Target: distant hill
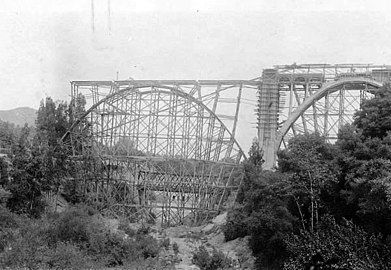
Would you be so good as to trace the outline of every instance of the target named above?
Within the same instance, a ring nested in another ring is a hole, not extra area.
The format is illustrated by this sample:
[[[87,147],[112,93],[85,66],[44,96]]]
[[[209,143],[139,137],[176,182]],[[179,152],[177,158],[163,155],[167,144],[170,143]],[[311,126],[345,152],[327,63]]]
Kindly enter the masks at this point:
[[[22,127],[27,123],[30,126],[35,126],[35,123],[37,111],[34,109],[27,107],[19,107],[21,108],[17,108],[9,110],[0,110],[0,120],[9,122]]]

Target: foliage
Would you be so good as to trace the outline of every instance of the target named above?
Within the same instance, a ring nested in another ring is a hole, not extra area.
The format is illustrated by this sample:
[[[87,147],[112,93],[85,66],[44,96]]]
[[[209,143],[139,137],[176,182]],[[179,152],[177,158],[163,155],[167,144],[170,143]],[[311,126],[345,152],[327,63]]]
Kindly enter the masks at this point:
[[[131,229],[130,224],[128,220],[123,218],[119,220],[118,230],[121,230],[125,233],[130,237],[133,237],[136,233],[136,232],[132,227]]]
[[[385,86],[375,92],[375,96],[372,98],[364,101],[361,105],[361,109],[356,113],[354,121],[355,126],[362,131],[362,135],[367,138],[372,138],[376,137],[381,139],[385,137],[391,129],[391,88],[390,84],[386,84]]]
[[[179,252],[179,247],[177,243],[175,241],[172,246],[172,248],[174,252],[174,253],[176,256]]]
[[[314,233],[307,231],[303,231],[299,234],[290,234],[286,240],[287,246],[290,253],[290,258],[285,264],[284,269],[303,269],[306,267],[314,266],[331,267],[326,269],[390,269],[391,265],[390,257],[391,253],[391,242],[385,245],[380,235],[373,235],[368,233],[350,221],[344,220],[342,224],[338,224],[333,217],[327,216],[322,219],[318,232]]]
[[[209,254],[209,253],[205,247],[205,246],[201,245],[193,254],[192,262],[196,265],[202,270],[210,270],[225,269],[229,269],[233,266],[233,261],[223,253],[222,252],[215,249],[212,250],[212,254]]]
[[[79,270],[87,269],[100,268],[101,265],[95,261],[78,247],[76,245],[69,243],[59,242],[54,249],[49,249],[47,253],[47,259],[46,264],[48,268],[61,269],[70,269]]]
[[[7,205],[11,210],[17,213],[21,213],[36,217],[42,213],[45,207],[43,200],[43,192],[49,188],[41,181],[43,177],[39,161],[32,153],[31,148],[31,142],[29,139],[30,128],[26,125],[22,130],[20,136],[17,141],[12,150],[13,155],[12,158],[12,169],[11,174],[12,180],[6,187],[12,193],[12,197],[8,200]]]
[[[35,217],[40,216],[45,208],[43,201],[43,195],[48,192],[54,191],[58,191],[61,181],[65,174],[66,170],[66,153],[58,144],[59,140],[68,127],[67,104],[63,102],[56,103],[49,97],[42,101],[37,114],[36,129],[29,128],[27,125],[20,131],[11,148],[11,157],[12,169],[10,175],[12,180],[5,186],[11,191],[12,196],[8,203],[9,208],[18,213],[23,213]],[[30,134],[34,134],[32,139]]]
[[[248,162],[244,164],[245,173],[243,182],[237,204],[232,210],[228,212],[227,221],[223,228],[224,235],[227,241],[240,237],[250,235],[249,244],[253,254],[257,257],[258,265],[262,265],[266,267],[277,267],[282,264],[282,259],[285,255],[285,247],[283,235],[292,231],[295,218],[289,211],[288,206],[289,198],[286,193],[284,175],[277,172],[263,171],[260,167],[262,163],[262,158],[259,151],[252,151],[249,153],[256,156],[250,156]],[[251,150],[258,149],[255,145]]]
[[[15,126],[14,124],[6,122],[0,120],[0,148],[6,150],[4,149],[8,149],[12,147],[16,140],[17,133],[18,131],[21,132]]]
[[[136,261],[140,262],[149,258],[156,258],[161,249],[158,243],[152,236],[145,234],[137,234],[132,237],[125,236],[119,232],[113,231],[107,226],[104,219],[91,208],[79,205],[78,207],[57,215],[35,219],[17,216],[4,209],[0,209],[1,227],[0,233],[2,237],[0,255],[0,268],[10,267],[16,269],[25,267],[31,269],[44,269],[48,268],[63,269],[99,269],[104,267],[123,266],[131,265]]]
[[[247,226],[247,220],[248,213],[243,212],[243,206],[241,205],[235,205],[234,208],[229,211],[227,215],[227,221],[223,226],[223,230],[226,242],[227,241],[233,240],[237,238],[243,237],[249,234],[249,232]]]
[[[295,209],[294,213],[300,220],[302,229],[308,229],[312,232],[317,228],[322,211],[324,207],[321,197],[322,193],[328,193],[331,187],[337,180],[337,174],[334,163],[335,149],[329,144],[325,142],[324,138],[316,134],[299,135],[290,140],[287,148],[279,153],[279,168],[281,172],[288,175],[289,187],[289,192]]]
[[[102,218],[91,209],[87,207],[77,209],[73,209],[62,214],[57,220],[55,230],[53,234],[55,241],[67,242],[71,242],[84,249],[90,255],[99,257],[103,264],[110,266],[123,264],[127,261],[132,259],[141,258],[156,257],[160,250],[157,240],[150,236],[141,232],[138,233],[131,238],[126,238],[119,234],[113,233],[109,229]]]
[[[65,150],[59,142],[61,138],[65,133],[69,127],[69,121],[67,113],[68,107],[65,102],[57,102],[57,104],[48,96],[44,102],[42,101],[37,113],[36,128],[36,134],[33,140],[32,151],[34,158],[38,160],[42,175],[39,181],[43,183],[48,191],[58,191],[61,183],[60,179],[61,179],[66,175],[67,155]]]
[[[170,243],[170,239],[168,238],[164,238],[161,242],[161,246],[167,250],[169,249]]]
[[[49,244],[50,234],[52,230],[52,225],[50,221],[44,218],[37,220],[30,219],[25,217],[18,217],[14,214],[8,213],[15,219],[12,223],[12,227],[7,229],[10,237],[6,238],[6,245],[0,254],[0,267],[3,269],[9,267],[12,269],[45,269],[49,268],[62,269],[84,269],[91,268],[94,263],[89,256],[76,246],[70,243],[59,242],[54,246]],[[2,227],[3,232],[6,228]]]
[[[286,149],[278,153],[279,161],[278,171],[273,173],[262,171],[262,152],[256,144],[251,148],[249,160],[244,163],[245,172],[244,179],[237,198],[237,204],[228,214],[224,232],[227,241],[249,235],[249,245],[257,259],[258,269],[301,269],[312,266],[328,269],[390,269],[388,259],[390,250],[391,216],[391,89],[388,85],[376,93],[374,99],[363,101],[362,110],[355,115],[353,124],[342,127],[339,132],[337,142],[333,145],[326,143],[323,137],[316,134],[306,134],[297,136],[290,140]]]
[[[391,220],[390,216],[391,212],[391,205],[390,201],[391,189],[391,126],[389,122],[389,109],[387,105],[391,103],[390,86],[388,85],[376,92],[374,98],[363,102],[361,111],[356,113],[354,124],[343,127],[338,134],[338,140],[336,145],[339,149],[339,155],[335,158],[340,171],[339,182],[334,188],[334,194],[325,199],[336,218],[346,218],[351,219],[357,224],[364,227],[368,232],[377,233],[382,233],[385,237],[391,234]]]
[[[1,205],[0,206],[0,252],[4,251],[5,248],[7,248],[8,244],[13,238],[13,232],[16,227],[17,229],[18,223],[18,218],[15,214],[11,213],[8,209]]]

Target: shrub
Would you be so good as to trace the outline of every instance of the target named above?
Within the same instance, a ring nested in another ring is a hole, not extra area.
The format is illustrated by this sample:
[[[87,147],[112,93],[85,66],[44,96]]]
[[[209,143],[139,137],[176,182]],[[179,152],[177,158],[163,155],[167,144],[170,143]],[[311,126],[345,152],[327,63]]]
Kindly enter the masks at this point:
[[[45,262],[46,254],[49,249],[47,242],[49,227],[49,223],[45,220],[31,220],[26,218],[18,224],[21,226],[12,231],[13,237],[8,242],[7,247],[0,255],[0,264],[1,268],[10,267],[14,269],[26,268],[31,269],[37,269],[46,263]]]
[[[164,238],[161,243],[161,246],[165,248],[167,250],[169,249],[170,241],[170,239],[168,238]]]
[[[172,246],[173,250],[176,256],[179,252],[179,247],[177,243],[175,241]]]
[[[228,269],[232,267],[233,261],[229,258],[222,252],[215,249],[213,249],[212,254],[209,254],[209,253],[204,246],[200,246],[193,254],[192,262],[196,265],[202,270],[211,270],[224,269]]]
[[[149,270],[155,269],[158,270],[176,270],[175,265],[171,264],[167,264],[167,261],[158,259],[159,258],[149,258],[145,259],[138,259],[130,262],[126,264],[126,269]]]
[[[107,266],[113,266],[122,265],[126,262],[140,258],[156,257],[160,250],[160,246],[157,240],[148,235],[149,227],[143,227],[138,230],[137,234],[124,222],[120,223],[120,228],[125,230],[131,238],[125,238],[122,234],[112,232],[106,226],[102,218],[93,211],[88,208],[81,208],[68,211],[61,215],[56,223],[56,237],[58,241],[64,242],[68,241],[74,243],[97,261]]]
[[[147,235],[150,231],[150,227],[146,226],[143,224],[143,226],[137,230],[137,234],[142,234]]]
[[[107,226],[103,218],[94,211],[84,207],[71,209],[58,215],[54,215],[36,220],[27,218],[18,217],[5,209],[0,209],[0,222],[0,231],[2,250],[0,250],[0,269],[8,268],[15,269],[44,269],[48,268],[63,269],[93,269],[126,265],[132,262],[144,260],[150,258],[157,258],[161,248],[158,241],[148,234],[149,229],[144,229],[130,237],[125,237],[123,233],[112,232]],[[155,264],[156,260],[151,260],[151,264]]]
[[[18,225],[18,221],[17,223],[18,218],[15,214],[11,213],[7,208],[1,205],[0,206],[0,229],[6,228],[10,228],[15,227]]]
[[[19,226],[18,225],[18,218],[15,214],[11,213],[8,209],[1,205],[0,206],[0,252],[1,252],[6,248],[8,244],[12,239],[14,235],[14,229]]]
[[[60,242],[62,243],[58,243],[55,249],[49,249],[46,255],[47,255],[48,259],[47,258],[46,264],[49,268],[60,269],[68,269],[77,270],[97,268],[97,263],[92,260],[89,256],[82,251],[76,246],[72,244],[68,243],[64,243]]]
[[[228,212],[226,225],[225,223],[223,226],[223,231],[225,238],[226,241],[230,241],[240,237],[243,237],[249,234],[247,227],[247,215],[244,210],[242,206],[236,206],[235,208]]]
[[[121,230],[125,232],[129,237],[133,237],[136,233],[136,231],[130,227],[129,221],[126,219],[120,219],[118,227],[118,230]]]
[[[286,240],[287,246],[290,253],[290,260],[285,263],[284,269],[290,269],[294,270],[306,267],[312,267],[315,265],[321,265],[326,269],[332,264],[339,268],[334,269],[391,269],[391,262],[389,259],[391,256],[391,242],[386,239],[382,239],[381,235],[372,235],[350,222],[345,220],[343,224],[339,224],[330,216],[325,216],[322,221],[318,233],[311,233],[307,231],[303,231],[300,235],[290,235]]]
[[[91,231],[95,229],[94,227],[99,225],[95,223],[92,223],[92,217],[86,212],[81,209],[72,209],[63,213],[62,213],[56,222],[55,230],[53,236],[57,238],[57,240],[64,242],[72,242],[80,244],[84,242],[88,242],[91,232]]]
[[[158,241],[151,236],[149,235],[142,235],[138,234],[136,237],[135,242],[137,244],[136,248],[141,251],[141,253],[144,258],[155,257],[159,254],[160,250],[160,246],[158,245]]]

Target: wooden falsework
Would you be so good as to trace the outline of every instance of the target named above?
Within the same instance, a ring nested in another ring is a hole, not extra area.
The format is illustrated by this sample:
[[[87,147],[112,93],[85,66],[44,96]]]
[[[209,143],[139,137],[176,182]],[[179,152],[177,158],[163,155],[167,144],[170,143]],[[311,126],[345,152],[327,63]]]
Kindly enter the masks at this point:
[[[229,196],[233,196],[238,188],[243,176],[241,163],[246,157],[234,137],[238,116],[242,89],[249,88],[254,89],[259,82],[251,81],[158,81],[138,81],[96,82],[72,82],[72,96],[76,102],[79,93],[83,93],[88,99],[93,101],[89,109],[78,113],[78,118],[63,138],[64,144],[70,147],[73,154],[71,161],[74,167],[70,174],[70,179],[77,182],[80,190],[106,213],[116,216],[126,216],[135,220],[153,218],[157,222],[168,225],[172,225],[187,222],[195,222],[221,210]],[[224,117],[225,122],[217,115],[219,102],[233,102],[235,110]],[[223,96],[226,91],[236,91],[236,100]]]
[[[136,218],[152,217],[166,224],[178,224],[190,219],[194,222],[212,212],[219,211],[227,198],[239,185],[242,175],[240,162],[246,157],[235,139],[238,123],[238,116],[242,102],[242,91],[258,91],[257,121],[258,141],[264,153],[265,169],[271,169],[275,164],[277,151],[286,146],[290,138],[299,134],[317,132],[330,142],[335,141],[339,128],[352,120],[363,99],[368,98],[385,82],[391,82],[391,66],[381,66],[349,64],[335,65],[317,64],[277,66],[263,71],[262,77],[252,80],[136,80],[110,81],[75,81],[71,83],[71,97],[77,101],[79,92],[86,96],[88,110],[78,112],[78,118],[63,138],[63,142],[70,147],[75,168],[72,177],[78,181],[83,191],[109,213],[115,215],[124,215]]]

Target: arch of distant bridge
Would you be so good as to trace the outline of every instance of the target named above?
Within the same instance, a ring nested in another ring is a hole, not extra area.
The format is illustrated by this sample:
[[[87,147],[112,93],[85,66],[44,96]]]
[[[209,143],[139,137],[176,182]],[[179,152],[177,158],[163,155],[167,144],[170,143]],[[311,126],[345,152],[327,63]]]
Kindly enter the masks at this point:
[[[381,82],[368,78],[349,78],[343,79],[329,83],[325,83],[320,89],[310,96],[304,100],[304,102],[294,111],[292,113],[289,117],[284,123],[282,127],[278,130],[278,134],[276,139],[275,150],[275,154],[280,147],[284,137],[288,131],[292,126],[304,112],[308,109],[317,101],[324,97],[328,94],[341,90],[341,86],[342,87],[347,84],[365,84],[366,86],[370,86],[374,88],[379,88],[383,85]]]

